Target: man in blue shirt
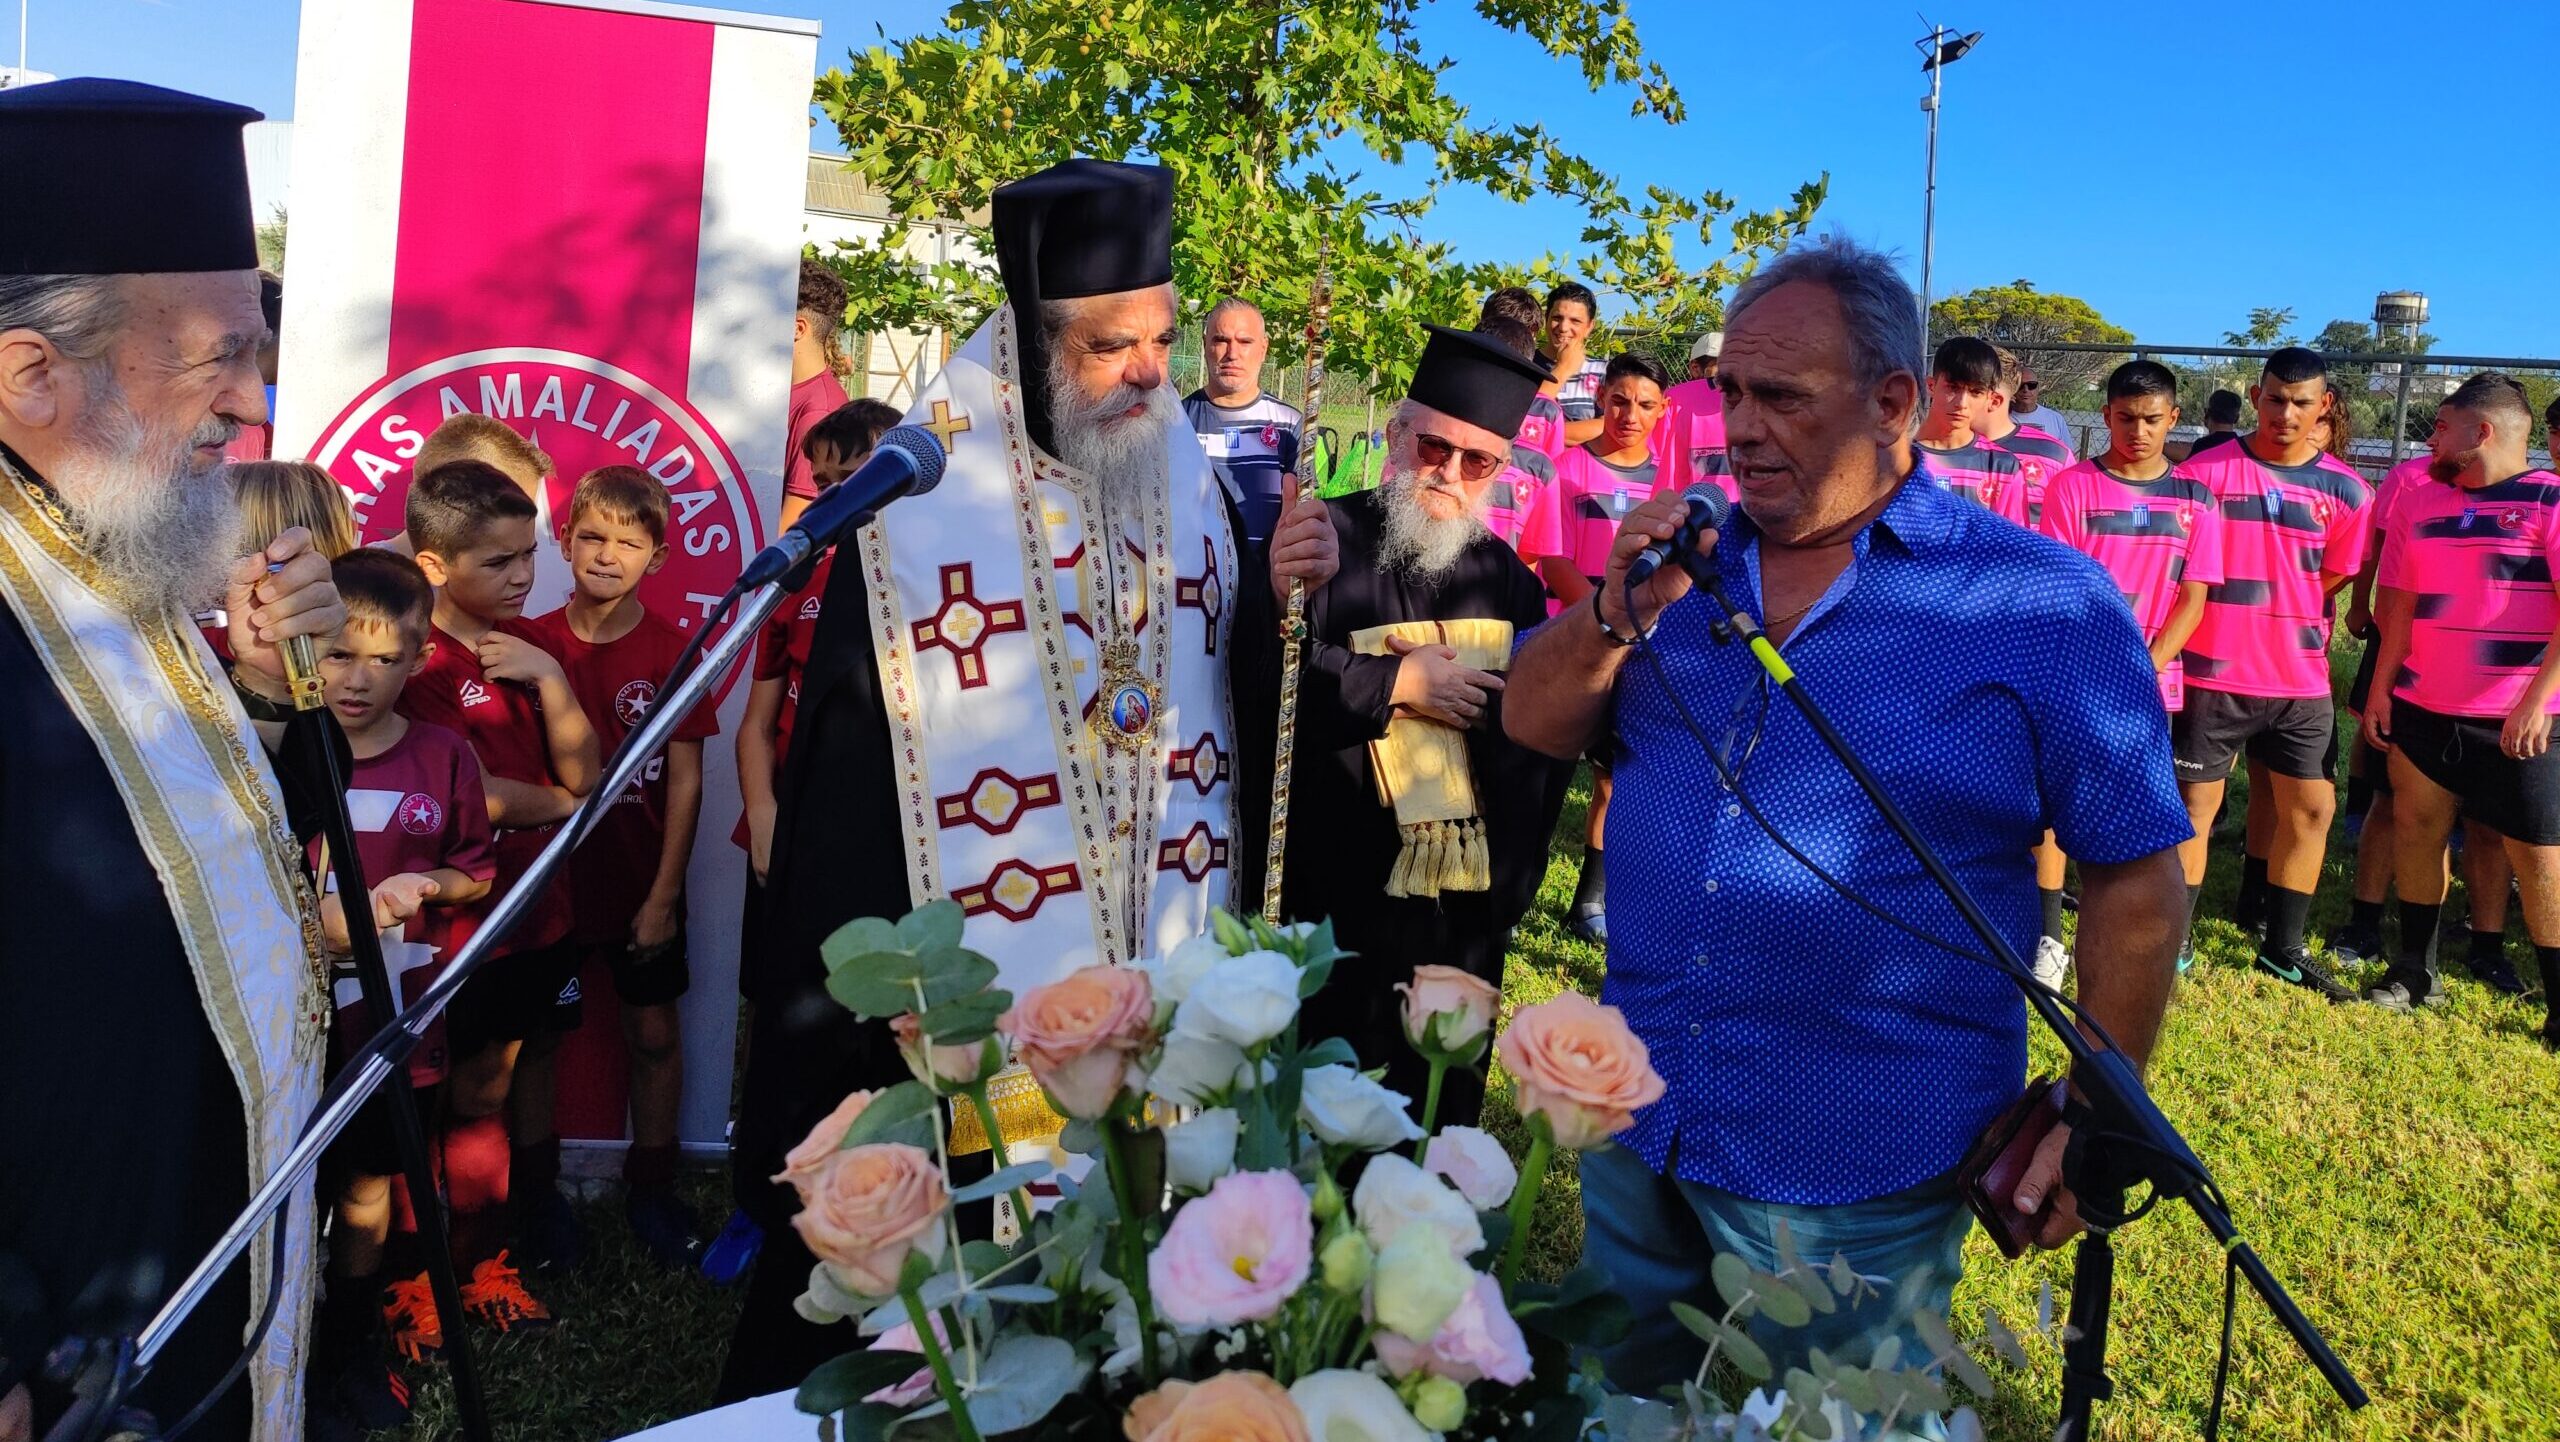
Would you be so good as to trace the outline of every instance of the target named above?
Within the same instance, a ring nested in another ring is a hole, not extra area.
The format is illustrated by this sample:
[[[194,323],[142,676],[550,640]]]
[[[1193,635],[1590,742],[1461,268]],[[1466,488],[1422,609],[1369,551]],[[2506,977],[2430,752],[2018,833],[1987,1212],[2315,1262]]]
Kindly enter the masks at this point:
[[[1609,856],[1612,933],[1604,999],[1625,1011],[1670,1093],[1581,1169],[1588,1252],[1637,1310],[1637,1333],[1605,1357],[1615,1384],[1638,1394],[1693,1373],[1701,1351],[1667,1312],[1674,1299],[1720,1313],[1707,1266],[1717,1250],[1775,1269],[1781,1223],[1807,1258],[1845,1253],[1859,1272],[1895,1279],[1879,1298],[1791,1332],[1758,1334],[1782,1368],[1814,1348],[1860,1361],[1888,1334],[1916,1346],[1911,1311],[1948,1306],[1969,1221],[1952,1174],[1970,1143],[2020,1091],[2026,1057],[2024,1006],[1917,864],[1744,647],[1712,640],[1712,607],[1674,566],[1639,591],[1630,617],[1622,577],[1637,550],[1672,533],[1680,501],[1663,496],[1636,510],[1621,533],[1598,604],[1561,614],[1522,645],[1505,699],[1508,734],[1548,755],[1574,756],[1612,732],[1619,768]],[[2168,732],[2148,654],[2121,599],[2094,563],[1956,497],[1917,464],[1911,438],[1922,405],[1920,336],[1913,296],[1887,259],[1838,240],[1791,250],[1739,289],[1729,313],[1719,380],[1739,501],[1710,559],[2020,955],[2032,953],[2039,917],[2030,848],[2049,826],[2084,869],[2079,999],[2139,1064],[2148,1055],[2169,995],[2186,899],[2174,849],[2190,830],[2167,766]],[[2067,1128],[2057,1127],[2015,1195],[2051,1247],[2081,1225],[2059,1171]],[[1793,845],[1886,914],[1946,945],[1921,940],[1859,908],[1793,860],[1750,819],[1746,796]],[[1643,627],[1649,656],[1625,645]]]

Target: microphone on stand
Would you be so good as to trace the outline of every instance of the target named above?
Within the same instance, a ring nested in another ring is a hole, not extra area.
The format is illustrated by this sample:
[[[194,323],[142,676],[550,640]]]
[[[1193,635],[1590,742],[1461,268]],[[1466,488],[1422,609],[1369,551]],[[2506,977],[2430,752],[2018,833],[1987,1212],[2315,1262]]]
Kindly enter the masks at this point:
[[[734,589],[739,593],[782,579],[811,556],[832,547],[889,501],[929,491],[941,481],[947,453],[931,432],[919,427],[901,424],[883,434],[869,458],[850,475],[812,501],[795,524],[745,564]]]

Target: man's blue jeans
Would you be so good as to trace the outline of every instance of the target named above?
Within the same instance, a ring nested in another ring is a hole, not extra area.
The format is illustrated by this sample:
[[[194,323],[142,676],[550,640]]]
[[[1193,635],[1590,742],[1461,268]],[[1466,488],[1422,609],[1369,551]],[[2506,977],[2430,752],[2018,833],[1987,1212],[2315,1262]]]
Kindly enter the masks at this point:
[[[1825,1265],[1839,1253],[1862,1275],[1893,1279],[1863,1305],[1815,1315],[1807,1328],[1782,1329],[1755,1317],[1748,1330],[1782,1375],[1816,1347],[1842,1361],[1863,1364],[1886,1336],[1901,1336],[1907,1365],[1926,1355],[1908,1319],[1921,1307],[1945,1315],[1962,1265],[1960,1252],[1972,1220],[1951,1177],[1869,1201],[1839,1206],[1800,1206],[1755,1201],[1698,1183],[1658,1175],[1635,1153],[1614,1145],[1581,1158],[1584,1261],[1603,1269],[1634,1312],[1634,1329],[1625,1341],[1600,1353],[1614,1387],[1642,1397],[1695,1376],[1706,1347],[1671,1315],[1668,1303],[1681,1300],[1715,1317],[1728,1308],[1710,1280],[1714,1255],[1730,1251],[1761,1271],[1778,1271],[1777,1223],[1785,1222],[1798,1255],[1810,1265]]]

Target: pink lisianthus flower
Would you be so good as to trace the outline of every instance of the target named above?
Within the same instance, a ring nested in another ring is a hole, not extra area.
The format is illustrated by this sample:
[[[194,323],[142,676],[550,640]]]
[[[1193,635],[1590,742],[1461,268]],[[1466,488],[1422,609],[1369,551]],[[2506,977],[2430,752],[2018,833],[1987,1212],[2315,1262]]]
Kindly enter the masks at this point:
[[[1149,1260],[1148,1280],[1158,1309],[1170,1321],[1187,1327],[1227,1327],[1271,1317],[1310,1277],[1313,1248],[1313,1209],[1301,1183],[1286,1172],[1229,1173],[1175,1214],[1165,1236]]]
[[[1418,1370],[1467,1385],[1487,1378],[1512,1387],[1527,1381],[1532,1372],[1523,1334],[1504,1304],[1499,1283],[1489,1275],[1478,1272],[1468,1292],[1425,1347],[1382,1328],[1373,1343],[1380,1362],[1399,1379]]]

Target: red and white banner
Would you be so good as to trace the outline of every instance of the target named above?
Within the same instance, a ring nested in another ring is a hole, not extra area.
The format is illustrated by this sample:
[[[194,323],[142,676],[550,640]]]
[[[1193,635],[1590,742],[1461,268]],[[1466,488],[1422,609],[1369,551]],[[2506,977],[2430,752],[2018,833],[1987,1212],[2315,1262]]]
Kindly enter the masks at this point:
[[[330,0],[303,6],[288,214],[291,228],[275,454],[313,458],[347,487],[368,541],[400,532],[411,463],[429,431],[463,410],[502,418],[555,459],[542,524],[561,524],[577,477],[606,463],[640,464],[666,483],[674,503],[669,562],[641,591],[650,609],[688,628],[700,620],[770,532],[779,505],[816,23],[637,0]],[[686,1002],[686,1140],[716,1145],[725,1133],[742,860],[724,841],[739,808],[725,741],[706,755],[702,838],[688,883],[694,987]],[[608,983],[589,977],[588,1025],[564,1057],[560,1114],[564,1135],[623,1136],[619,1024]],[[529,611],[556,610],[569,590],[566,563],[546,545]],[[724,736],[737,722],[742,687],[721,707]]]

